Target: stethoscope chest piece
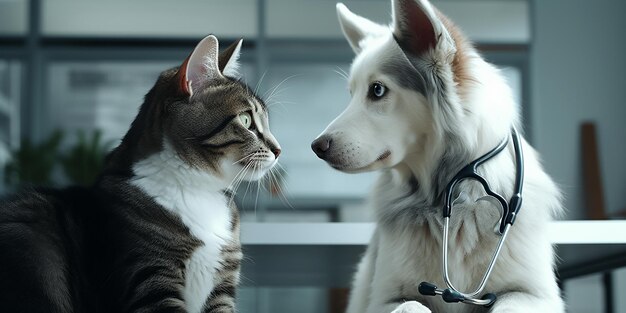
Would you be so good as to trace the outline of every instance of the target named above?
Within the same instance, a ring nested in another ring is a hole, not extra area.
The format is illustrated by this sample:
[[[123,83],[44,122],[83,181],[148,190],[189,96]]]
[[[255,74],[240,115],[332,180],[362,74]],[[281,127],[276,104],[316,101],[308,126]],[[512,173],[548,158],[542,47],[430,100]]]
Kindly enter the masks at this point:
[[[432,296],[441,295],[442,299],[446,302],[451,303],[459,303],[459,302],[483,306],[488,307],[492,306],[496,301],[497,297],[495,294],[491,293],[484,294],[480,299],[474,298],[467,298],[461,293],[457,291],[453,290],[449,288],[443,290],[431,283],[425,282],[421,282],[417,290],[423,295],[427,295]]]

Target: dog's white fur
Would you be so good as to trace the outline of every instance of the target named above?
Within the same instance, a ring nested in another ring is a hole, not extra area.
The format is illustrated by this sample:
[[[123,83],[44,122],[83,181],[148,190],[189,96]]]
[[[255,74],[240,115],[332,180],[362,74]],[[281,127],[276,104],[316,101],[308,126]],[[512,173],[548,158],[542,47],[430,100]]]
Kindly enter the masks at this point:
[[[337,6],[340,23],[348,41],[357,54],[352,65],[349,83],[352,99],[346,110],[332,122],[320,136],[331,139],[331,145],[324,159],[334,168],[347,172],[380,170],[381,174],[370,201],[377,213],[377,228],[366,253],[359,264],[349,302],[348,313],[423,312],[565,312],[554,273],[554,254],[547,235],[548,222],[561,211],[560,194],[553,182],[542,169],[535,152],[526,141],[522,142],[525,159],[525,183],[523,189],[523,205],[485,289],[498,295],[498,301],[490,309],[464,304],[447,304],[439,297],[423,297],[416,288],[421,281],[430,281],[441,287],[445,286],[441,271],[442,224],[440,195],[443,187],[461,167],[487,152],[509,135],[512,127],[520,127],[518,113],[510,89],[497,69],[484,61],[453,26],[425,0],[393,0],[393,22],[390,27],[382,26],[354,14],[341,4]],[[470,183],[463,183],[461,188],[467,196],[465,202],[455,207],[451,219],[449,261],[451,280],[461,291],[472,291],[481,279],[499,237],[493,233],[501,213],[482,202],[473,201],[481,196],[481,189]],[[494,190],[509,199],[512,193],[515,168],[513,144],[509,143],[504,151],[478,169]],[[419,33],[429,30],[411,28],[413,18],[426,19],[435,33],[436,43],[418,54],[399,43],[426,37]],[[420,77],[424,85],[422,91],[407,87],[402,81],[404,71],[385,71],[383,65],[389,62],[402,65]],[[373,82],[381,82],[387,89],[386,95],[376,102],[366,95]],[[420,12],[417,17],[406,12]],[[403,298],[417,301],[402,302]]]

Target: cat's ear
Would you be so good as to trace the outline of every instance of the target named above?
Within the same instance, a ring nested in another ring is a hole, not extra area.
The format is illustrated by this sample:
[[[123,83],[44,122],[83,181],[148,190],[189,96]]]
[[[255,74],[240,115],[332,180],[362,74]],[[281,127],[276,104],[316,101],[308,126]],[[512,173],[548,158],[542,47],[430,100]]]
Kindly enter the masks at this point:
[[[232,44],[222,52],[220,53],[219,58],[219,69],[224,76],[232,77],[237,78],[240,76],[239,71],[240,64],[239,63],[239,58],[242,45],[243,39],[239,39]]]
[[[200,41],[188,58],[182,64],[177,75],[179,82],[180,90],[190,97],[193,95],[194,90],[198,90],[208,81],[222,76],[218,64],[218,58],[219,44],[217,39],[214,35],[209,35]]]

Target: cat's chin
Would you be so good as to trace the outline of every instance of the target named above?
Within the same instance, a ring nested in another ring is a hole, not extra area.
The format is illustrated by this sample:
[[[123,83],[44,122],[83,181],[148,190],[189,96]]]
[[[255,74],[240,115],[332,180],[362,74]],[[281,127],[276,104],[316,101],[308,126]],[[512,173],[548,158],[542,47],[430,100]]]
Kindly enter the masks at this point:
[[[260,162],[255,165],[241,165],[239,164],[235,165],[227,161],[222,163],[222,170],[225,175],[224,177],[228,180],[237,181],[245,181],[250,182],[257,181],[264,177],[276,164],[277,160],[274,159]]]
[[[254,173],[249,173],[244,179],[245,181],[252,182],[260,180],[267,172],[268,171],[257,171]]]

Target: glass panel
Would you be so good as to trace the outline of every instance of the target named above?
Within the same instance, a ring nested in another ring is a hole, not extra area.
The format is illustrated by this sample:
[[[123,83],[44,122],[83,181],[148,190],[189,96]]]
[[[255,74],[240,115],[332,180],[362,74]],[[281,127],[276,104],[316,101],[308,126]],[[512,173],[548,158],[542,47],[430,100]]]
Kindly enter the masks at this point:
[[[329,300],[329,290],[325,288],[307,287],[285,287],[279,288],[275,287],[271,288],[265,287],[252,288],[248,287],[243,287],[238,290],[237,301],[237,311],[244,313],[268,313],[287,312],[310,313],[323,313],[328,312]]]
[[[530,13],[528,1],[508,1],[437,1],[436,6],[462,29],[465,34],[475,42],[502,43],[528,43],[531,37],[530,26]],[[271,38],[343,38],[336,18],[334,1],[286,0],[266,0],[267,24],[267,35]],[[386,1],[374,1],[344,0],[347,7],[362,16],[384,25],[390,23],[390,4]]]
[[[375,172],[349,175],[333,169],[315,155],[309,145],[326,127],[331,121],[345,109],[350,99],[346,81],[338,72],[348,68],[348,64],[343,64],[339,67],[333,63],[311,64],[274,64],[262,82],[266,92],[261,94],[270,108],[270,123],[274,134],[280,143],[283,151],[280,157],[282,184],[287,200],[282,199],[278,196],[269,197],[263,191],[258,198],[255,191],[239,192],[241,198],[248,198],[248,201],[243,201],[244,219],[249,221],[296,222],[364,221],[369,219],[361,207],[364,197],[369,191],[376,176]]]
[[[0,60],[0,115],[2,119],[0,122],[0,142],[4,145],[11,147],[15,147],[19,146],[20,117],[21,75],[21,62],[10,60]]]
[[[234,38],[256,36],[257,21],[256,0],[204,1],[199,0],[191,1],[145,0],[128,1],[122,0],[96,1],[70,0],[56,0],[54,1],[42,1],[42,30],[44,35],[61,36],[102,37],[197,37],[204,36],[210,33],[215,34],[220,38],[226,36]]]
[[[143,101],[143,97],[153,85],[160,72],[165,69],[173,66],[178,62],[145,63],[127,62],[69,62],[51,64],[48,73],[48,103],[46,108],[47,114],[45,118],[48,131],[60,129],[69,134],[68,139],[76,139],[71,134],[81,129],[89,132],[97,129],[102,131],[105,140],[119,140],[125,134]]]
[[[11,150],[18,148],[20,143],[20,116],[21,76],[21,62],[12,60],[0,60],[0,177],[4,178],[4,171],[5,164],[10,160]],[[3,178],[0,182],[0,194],[5,188]]]
[[[602,274],[596,274],[573,279],[568,279],[564,284],[565,296],[565,302],[569,313],[598,312],[605,312],[603,300],[604,298],[603,291]]]
[[[504,66],[499,68],[504,76],[513,93],[514,98],[520,112],[521,116],[525,116],[522,110],[522,77],[521,70],[518,68],[510,66]]]
[[[349,175],[336,171],[315,156],[310,147],[311,142],[325,129],[327,125],[345,109],[350,100],[345,79],[337,73],[339,66],[332,64],[312,64],[310,65],[282,65],[274,66],[266,78],[267,86],[271,86],[267,98],[272,114],[271,121],[272,129],[282,145],[285,154],[281,156],[281,162],[286,169],[288,182],[287,189],[291,196],[299,197],[361,198],[366,195],[372,182],[373,175],[365,174]],[[343,64],[343,68],[348,68],[348,64]]]
[[[130,126],[136,115],[145,95],[154,84],[160,72],[179,64],[179,61],[145,62],[101,61],[91,62],[59,62],[51,64],[48,71],[48,91],[45,121],[45,129],[49,132],[58,129],[63,130],[66,134],[65,144],[72,144],[76,138],[73,134],[79,130],[90,132],[94,130],[100,130],[105,141],[113,141],[116,146]],[[249,66],[243,64],[243,73],[249,72]]]
[[[626,267],[623,267],[614,271],[613,270],[614,288],[614,294],[618,295],[626,293]],[[618,297],[614,297],[615,305],[616,312],[626,313],[626,297],[616,296]]]
[[[80,139],[83,135],[86,143],[93,142],[96,130],[101,132],[101,142],[111,149],[118,145],[136,116],[146,94],[152,87],[161,72],[179,64],[180,61],[140,62],[132,61],[84,61],[82,62],[57,62],[49,65],[47,83],[47,102],[42,116],[44,134],[51,134],[56,130],[61,130],[65,134],[61,144],[61,151],[87,151],[87,155],[71,155],[75,158],[89,158],[94,157],[90,149],[68,150],[81,143]],[[54,178],[54,182],[64,182],[72,184],[84,184],[97,175],[99,169],[78,170],[62,163],[62,170]],[[245,74],[249,67],[243,64],[242,69]]]
[[[17,36],[26,34],[28,26],[28,20],[27,16],[28,12],[28,0],[2,0],[0,3],[0,36]]]

